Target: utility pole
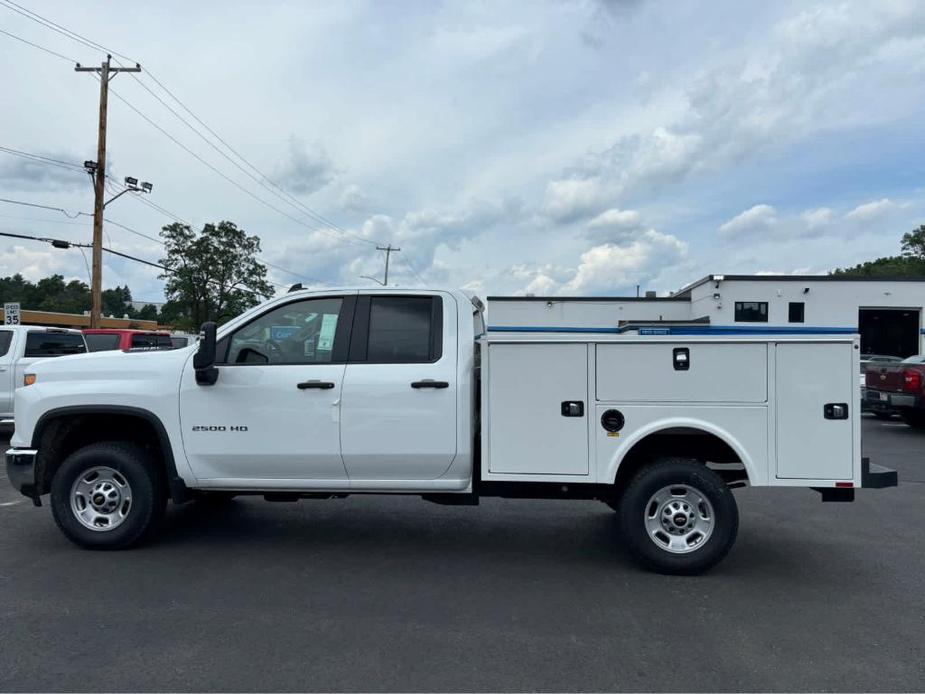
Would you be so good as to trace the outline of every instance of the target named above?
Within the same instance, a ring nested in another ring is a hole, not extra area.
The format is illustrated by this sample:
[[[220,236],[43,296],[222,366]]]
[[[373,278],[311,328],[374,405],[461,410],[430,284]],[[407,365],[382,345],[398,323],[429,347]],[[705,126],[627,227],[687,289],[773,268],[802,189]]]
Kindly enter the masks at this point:
[[[385,251],[386,255],[384,281],[382,286],[388,286],[389,261],[391,252],[399,252],[402,250],[400,248],[396,248],[391,246],[389,243],[387,247],[376,246],[376,249],[380,251]]]
[[[102,311],[102,249],[105,184],[107,115],[109,83],[119,72],[141,72],[141,67],[137,64],[133,67],[120,67],[114,68],[110,66],[111,56],[107,55],[106,59],[99,68],[93,67],[83,67],[78,63],[75,67],[76,72],[94,72],[99,75],[100,83],[99,115],[97,160],[94,167],[87,167],[94,179],[94,190],[95,196],[92,245],[91,313],[90,318],[90,328],[99,328]]]

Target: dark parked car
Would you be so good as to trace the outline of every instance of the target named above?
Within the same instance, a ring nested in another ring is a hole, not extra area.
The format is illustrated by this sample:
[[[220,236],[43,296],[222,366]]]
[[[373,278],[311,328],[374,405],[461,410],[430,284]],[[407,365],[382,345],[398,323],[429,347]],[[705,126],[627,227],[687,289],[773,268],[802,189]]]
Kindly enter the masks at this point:
[[[903,360],[897,364],[869,368],[865,375],[866,389],[862,408],[884,418],[888,417],[897,412],[907,424],[918,429],[925,429],[925,355],[917,355]]]

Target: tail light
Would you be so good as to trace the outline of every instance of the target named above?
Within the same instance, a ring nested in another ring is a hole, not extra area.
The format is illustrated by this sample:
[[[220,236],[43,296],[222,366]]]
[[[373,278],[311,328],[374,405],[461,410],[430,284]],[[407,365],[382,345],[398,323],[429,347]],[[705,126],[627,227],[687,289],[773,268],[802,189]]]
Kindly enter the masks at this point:
[[[920,372],[915,370],[905,370],[903,373],[903,390],[906,392],[918,392],[922,390],[922,376]]]

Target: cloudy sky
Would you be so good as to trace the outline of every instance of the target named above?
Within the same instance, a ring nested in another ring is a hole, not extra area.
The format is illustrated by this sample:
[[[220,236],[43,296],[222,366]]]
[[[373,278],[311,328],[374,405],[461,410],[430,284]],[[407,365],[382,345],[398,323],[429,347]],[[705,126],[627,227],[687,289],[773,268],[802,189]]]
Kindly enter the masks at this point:
[[[112,84],[109,135],[110,173],[154,182],[149,200],[194,225],[228,218],[261,238],[274,283],[369,284],[360,275],[381,275],[383,258],[375,243],[399,245],[390,280],[404,286],[427,284],[468,287],[484,295],[517,293],[589,295],[635,293],[635,285],[665,293],[707,273],[820,272],[898,251],[900,234],[925,222],[925,3],[916,0],[864,2],[687,2],[560,0],[545,2],[251,2],[65,3],[16,0],[20,5],[143,64],[140,82],[121,74]],[[98,82],[61,60],[0,33],[0,146],[78,163],[95,157]],[[92,192],[86,175],[0,153],[0,197],[91,212]],[[33,279],[55,272],[86,279],[80,252],[4,238],[0,244],[0,275],[20,272]],[[0,202],[0,230],[89,241],[90,219]],[[102,54],[31,21],[0,1],[0,29],[86,64],[98,64]],[[163,300],[157,272],[127,261],[106,262],[104,286],[128,283],[140,300]],[[107,209],[107,218],[153,237],[170,218],[126,195]],[[107,242],[119,250],[156,261],[162,250],[156,243],[109,224]],[[162,90],[153,76],[248,162],[243,164]],[[158,101],[157,95],[215,144],[213,148]],[[130,108],[128,103],[204,161],[205,165]]]

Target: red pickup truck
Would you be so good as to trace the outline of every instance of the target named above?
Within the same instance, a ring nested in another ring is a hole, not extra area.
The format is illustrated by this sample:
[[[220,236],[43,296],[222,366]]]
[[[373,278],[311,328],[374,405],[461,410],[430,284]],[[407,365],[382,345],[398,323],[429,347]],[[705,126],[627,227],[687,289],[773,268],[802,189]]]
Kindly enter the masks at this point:
[[[866,391],[866,400],[864,409],[879,413],[898,412],[907,424],[918,429],[925,429],[925,355],[910,357],[895,365],[869,367],[865,375]]]
[[[170,334],[166,332],[126,329],[84,329],[83,331],[89,352],[113,350],[136,351],[168,350],[174,348]]]

